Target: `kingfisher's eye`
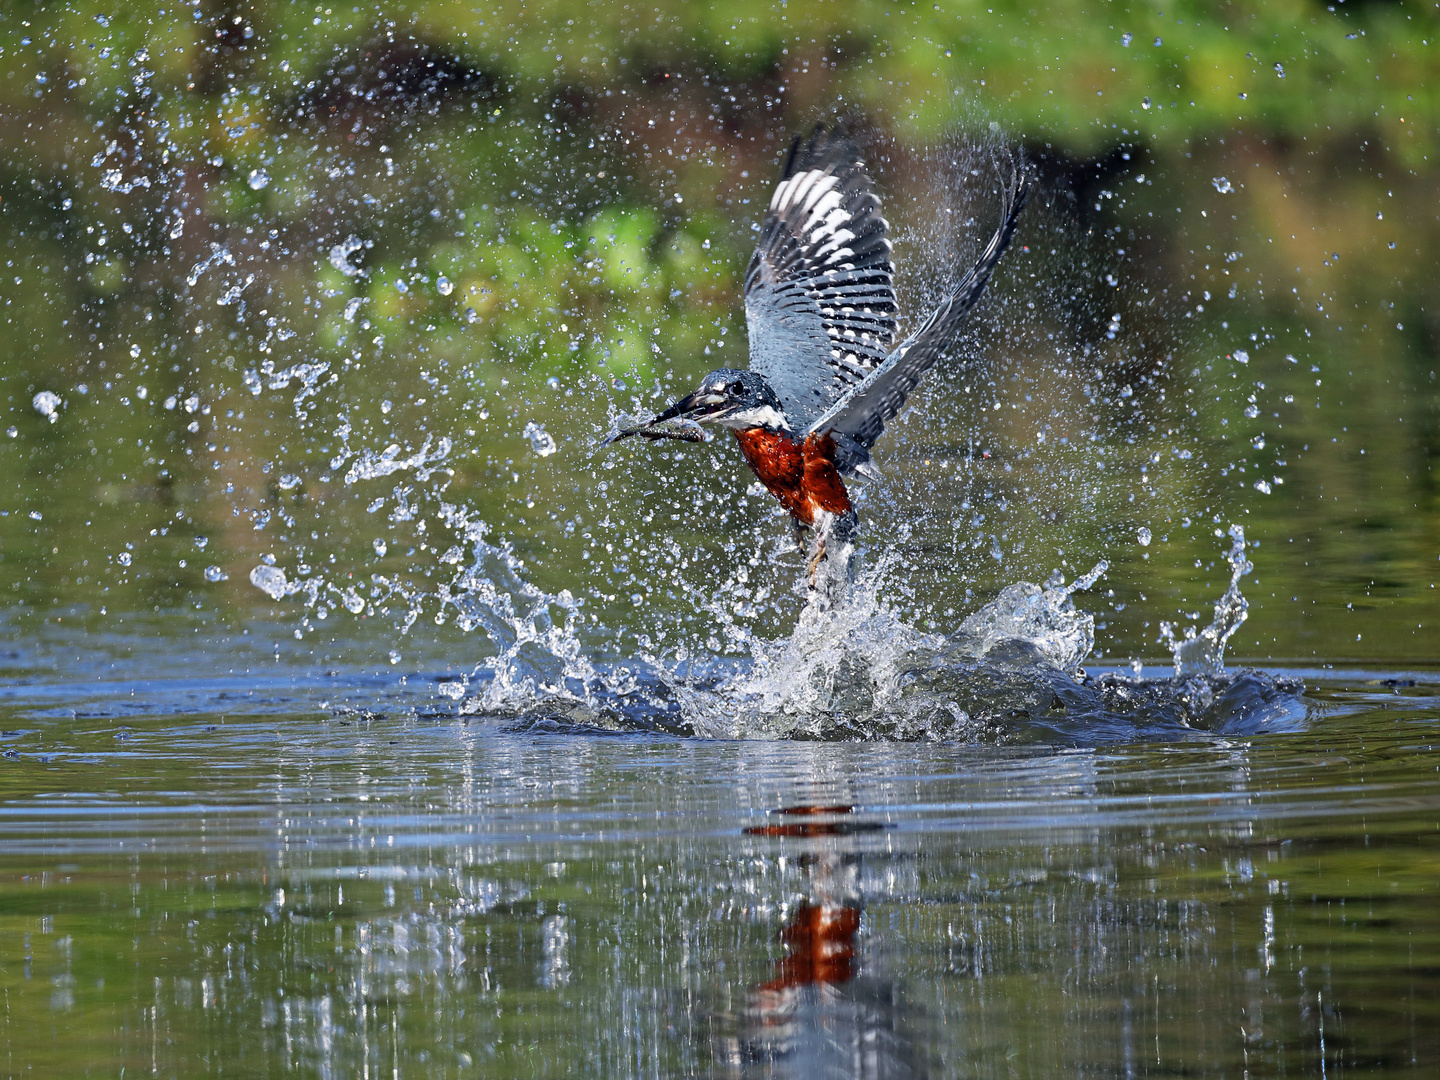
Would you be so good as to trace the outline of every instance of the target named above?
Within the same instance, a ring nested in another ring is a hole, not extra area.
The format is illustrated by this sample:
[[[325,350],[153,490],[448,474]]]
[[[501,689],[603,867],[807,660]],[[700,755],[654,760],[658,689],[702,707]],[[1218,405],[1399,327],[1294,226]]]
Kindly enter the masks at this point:
[[[740,382],[737,381],[730,384],[727,389],[728,392],[731,396],[738,397],[742,395],[744,391],[744,385]]]

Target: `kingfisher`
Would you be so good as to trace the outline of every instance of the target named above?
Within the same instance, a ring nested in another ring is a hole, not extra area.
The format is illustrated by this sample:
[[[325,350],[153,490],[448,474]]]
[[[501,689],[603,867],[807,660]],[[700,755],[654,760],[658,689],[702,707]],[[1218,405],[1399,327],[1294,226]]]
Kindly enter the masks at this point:
[[[878,476],[869,451],[924,375],[945,353],[978,300],[1013,235],[1031,183],[1020,166],[1006,189],[1000,224],[973,265],[906,339],[893,346],[899,316],[887,223],[858,147],[844,132],[820,124],[806,137],[795,138],[770,203],[744,281],[750,370],[723,368],[706,375],[699,387],[641,425],[621,431],[607,443],[633,436],[701,441],[703,424],[730,428],[757,479],[791,516],[799,536],[810,530],[816,538],[806,567],[812,583],[830,544],[850,544],[858,524],[845,480]]]

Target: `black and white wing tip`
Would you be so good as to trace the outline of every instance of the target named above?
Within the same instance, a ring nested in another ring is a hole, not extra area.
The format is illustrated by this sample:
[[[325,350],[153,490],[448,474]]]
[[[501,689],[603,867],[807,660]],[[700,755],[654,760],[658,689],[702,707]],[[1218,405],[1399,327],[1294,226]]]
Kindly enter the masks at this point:
[[[1004,218],[977,260],[922,325],[861,383],[850,390],[810,427],[810,432],[827,432],[836,439],[842,471],[861,473],[869,462],[869,451],[889,420],[900,413],[910,392],[950,346],[968,314],[973,309],[1010,242],[1031,189],[1032,180],[1021,165],[1007,194]]]

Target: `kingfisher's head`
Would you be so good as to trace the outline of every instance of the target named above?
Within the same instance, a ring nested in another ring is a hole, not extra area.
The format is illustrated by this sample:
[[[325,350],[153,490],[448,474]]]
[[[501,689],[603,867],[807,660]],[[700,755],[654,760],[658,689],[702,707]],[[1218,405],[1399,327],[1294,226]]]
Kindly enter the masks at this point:
[[[753,370],[719,369],[706,376],[696,391],[678,400],[652,420],[652,424],[679,418],[703,424],[717,424],[739,430],[762,428],[769,430],[787,430],[789,426],[779,398],[764,378]]]

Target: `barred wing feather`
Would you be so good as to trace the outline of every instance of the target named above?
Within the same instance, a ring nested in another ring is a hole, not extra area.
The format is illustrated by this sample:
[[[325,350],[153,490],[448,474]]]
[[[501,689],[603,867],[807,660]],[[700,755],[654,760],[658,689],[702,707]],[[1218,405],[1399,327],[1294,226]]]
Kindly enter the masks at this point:
[[[884,359],[894,338],[897,311],[887,226],[856,146],[849,139],[819,126],[807,142],[797,138],[773,196],[745,279],[745,301],[750,345],[750,367],[764,376],[781,400],[792,427],[802,431],[851,388],[861,383]]]

